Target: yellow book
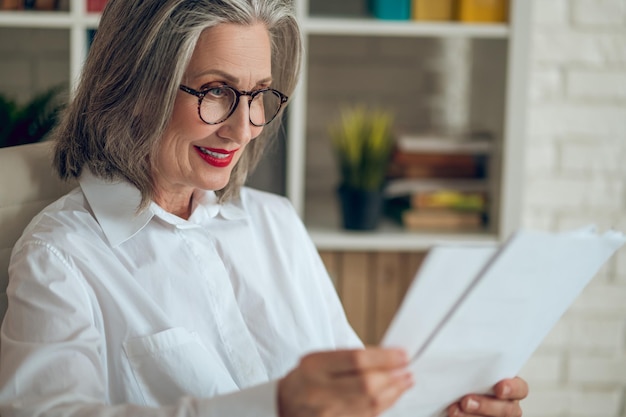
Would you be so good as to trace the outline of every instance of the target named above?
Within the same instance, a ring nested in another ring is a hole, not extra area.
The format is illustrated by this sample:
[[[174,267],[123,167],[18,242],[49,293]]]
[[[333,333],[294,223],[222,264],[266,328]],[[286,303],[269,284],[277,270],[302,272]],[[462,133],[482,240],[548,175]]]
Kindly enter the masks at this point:
[[[407,210],[402,213],[402,223],[407,229],[414,230],[457,230],[461,231],[468,230],[479,230],[483,225],[483,217],[481,213],[475,212],[462,212],[450,210]]]
[[[454,8],[455,0],[413,0],[412,5],[412,17],[414,20],[433,21],[449,21],[454,19]]]
[[[418,209],[449,209],[463,211],[484,212],[486,208],[486,197],[485,193],[477,192],[469,193],[449,190],[440,190],[442,191],[422,192],[416,192],[411,197],[411,207]]]
[[[508,0],[459,0],[458,9],[459,20],[463,22],[473,22],[478,23],[482,22],[486,23],[497,22],[504,22],[508,20]]]

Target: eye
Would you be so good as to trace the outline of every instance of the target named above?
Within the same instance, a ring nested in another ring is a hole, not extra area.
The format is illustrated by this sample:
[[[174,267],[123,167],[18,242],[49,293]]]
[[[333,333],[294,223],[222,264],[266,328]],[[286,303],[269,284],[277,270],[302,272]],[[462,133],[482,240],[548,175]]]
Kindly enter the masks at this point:
[[[214,86],[216,87],[211,87],[205,90],[205,97],[219,99],[229,95],[229,93],[228,89],[223,86]]]

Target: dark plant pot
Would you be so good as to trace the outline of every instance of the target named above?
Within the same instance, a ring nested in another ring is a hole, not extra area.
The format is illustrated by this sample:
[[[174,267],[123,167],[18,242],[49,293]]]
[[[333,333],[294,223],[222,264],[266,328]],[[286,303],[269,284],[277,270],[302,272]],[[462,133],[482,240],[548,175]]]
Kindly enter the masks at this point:
[[[338,192],[340,202],[343,225],[344,229],[355,230],[370,230],[375,229],[378,225],[382,215],[383,203],[383,196],[382,191],[372,191],[350,188],[343,185],[339,187]]]

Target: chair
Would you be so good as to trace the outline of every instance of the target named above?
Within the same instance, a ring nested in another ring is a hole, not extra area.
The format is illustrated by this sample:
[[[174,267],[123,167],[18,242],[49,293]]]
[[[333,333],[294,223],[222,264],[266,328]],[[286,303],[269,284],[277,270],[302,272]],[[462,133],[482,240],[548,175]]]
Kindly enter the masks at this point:
[[[76,182],[62,182],[53,171],[51,162],[52,154],[52,147],[50,141],[33,144],[23,145],[0,149],[0,322],[4,316],[7,306],[6,288],[8,283],[8,264],[12,248],[24,229],[33,217],[46,206],[76,186]]]

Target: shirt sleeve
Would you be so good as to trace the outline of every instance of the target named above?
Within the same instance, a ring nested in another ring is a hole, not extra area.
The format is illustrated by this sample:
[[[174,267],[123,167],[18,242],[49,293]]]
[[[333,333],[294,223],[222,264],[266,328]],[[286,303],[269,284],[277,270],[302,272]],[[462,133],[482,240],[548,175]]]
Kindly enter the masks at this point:
[[[0,333],[0,415],[7,417],[61,416],[76,417],[210,417],[236,416],[276,417],[276,380],[234,393],[210,398],[182,398],[174,405],[166,407],[147,407],[130,404],[108,405],[106,362],[106,343],[98,325],[98,314],[87,286],[82,283],[70,260],[48,243],[39,241],[31,241],[17,250],[13,255],[9,271],[10,280],[7,292],[9,305]]]

